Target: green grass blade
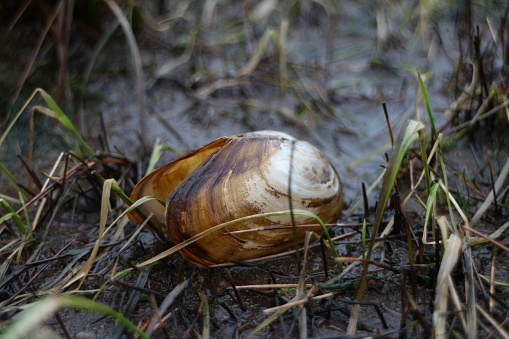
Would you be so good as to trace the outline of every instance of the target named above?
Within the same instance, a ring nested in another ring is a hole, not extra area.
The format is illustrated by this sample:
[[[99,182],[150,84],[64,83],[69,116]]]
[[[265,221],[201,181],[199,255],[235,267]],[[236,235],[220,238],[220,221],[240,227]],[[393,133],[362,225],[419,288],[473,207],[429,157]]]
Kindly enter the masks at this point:
[[[31,95],[14,117],[0,138],[0,148],[7,137],[11,129],[12,129],[16,122],[35,96],[39,91],[39,89],[36,89]]]
[[[25,234],[28,232],[28,228],[21,220],[21,218],[4,199],[0,198],[0,206],[1,206],[8,212],[0,218],[0,223],[12,217],[12,219],[18,228],[20,232],[20,234]]]
[[[417,132],[424,127],[422,123],[412,120],[408,120],[398,135],[391,153],[389,162],[387,166],[378,201],[372,229],[371,239],[368,248],[366,259],[370,259],[374,247],[377,234],[383,218],[385,207],[388,201],[398,173],[401,164],[406,152],[410,146],[418,137]],[[369,261],[363,262],[363,272],[360,279],[355,297],[355,301],[362,301],[363,294],[366,284]],[[358,317],[359,315],[360,305],[355,305],[352,310],[352,316],[349,323],[347,333],[352,334],[356,332]]]
[[[28,198],[28,193],[20,186],[15,178],[9,171],[1,162],[0,165],[0,172],[4,174],[8,180],[10,182],[11,182],[14,187],[22,194],[24,198]],[[0,145],[1,147],[1,143]]]
[[[63,307],[76,308],[101,313],[114,318],[118,321],[137,334],[142,338],[148,338],[147,335],[121,314],[106,305],[93,301],[81,296],[70,295],[66,296],[54,296],[43,299],[19,314],[3,334],[1,338],[24,338],[37,328],[48,316]]]
[[[40,92],[43,98],[51,110],[56,114],[57,120],[69,130],[76,138],[89,155],[95,154],[93,150],[88,144],[81,136],[65,113],[61,109],[48,93],[41,89],[40,88]]]
[[[417,72],[418,77],[421,90],[423,97],[423,98],[428,115],[431,124],[432,130],[432,135],[434,141],[437,137],[437,133],[436,129],[432,112],[430,106],[426,88],[423,80],[420,74],[420,72]]]
[[[145,171],[145,175],[147,175],[153,171],[157,162],[164,151],[170,151],[179,154],[174,148],[169,145],[165,144],[157,144],[153,149],[153,150],[150,157],[149,162]]]
[[[76,129],[72,123],[69,119],[47,92],[42,89],[38,88],[32,94],[22,107],[17,113],[4,132],[0,138],[0,148],[18,119],[32,101],[36,94],[39,92],[49,107],[55,115],[56,119],[66,127],[76,138],[80,144],[90,155],[94,153],[93,149],[86,142],[81,136]]]
[[[91,300],[80,296],[71,295],[62,297],[62,305],[68,307],[73,308],[77,308],[104,314],[111,317],[115,319],[126,327],[134,332],[143,338],[148,338],[148,336],[125,317],[121,314],[108,306]]]
[[[420,129],[419,133],[419,137],[421,148],[421,154],[424,171],[425,175],[426,185],[427,192],[429,192],[431,187],[431,177],[429,165],[428,160],[428,156],[426,152],[426,136],[424,131]]]
[[[202,300],[203,306],[203,324],[202,339],[209,339],[210,337],[210,315],[209,304],[205,294],[199,290],[199,294]]]
[[[37,302],[31,307],[22,312],[15,317],[13,322],[0,337],[0,338],[11,339],[25,338],[34,330],[51,314],[57,311],[62,305],[61,299],[58,297],[49,297]]]
[[[430,190],[428,192],[428,199],[426,205],[426,209],[425,207],[426,212],[424,226],[423,242],[428,245],[427,236],[427,226],[430,219],[431,217],[432,219],[433,206],[439,186],[439,184],[435,182],[432,186]],[[434,242],[434,239],[431,241]]]

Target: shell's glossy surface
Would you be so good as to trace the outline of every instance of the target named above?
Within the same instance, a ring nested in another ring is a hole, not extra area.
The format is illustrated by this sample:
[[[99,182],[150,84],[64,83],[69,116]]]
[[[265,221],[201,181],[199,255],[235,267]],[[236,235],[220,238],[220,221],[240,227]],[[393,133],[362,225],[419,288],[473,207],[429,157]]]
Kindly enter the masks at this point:
[[[342,209],[342,195],[340,181],[333,167],[315,147],[305,141],[299,141],[284,133],[263,131],[219,139],[188,154],[156,170],[140,181],[132,195],[132,199],[136,200],[146,195],[162,196],[169,193],[167,200],[166,223],[167,231],[174,242],[179,243],[213,226],[245,216],[289,209],[289,183],[291,162],[291,192],[293,208],[307,210],[317,214],[325,223],[336,221]],[[291,246],[294,241],[292,228],[227,235],[222,233],[266,226],[291,225],[290,216],[258,218],[235,223],[213,233],[184,248],[180,251],[187,260],[201,266],[207,266],[232,259],[241,260],[272,253]],[[315,224],[315,219],[295,215],[296,224]],[[157,209],[157,220],[161,222],[161,204],[144,206],[147,212]],[[299,230],[299,239],[303,242],[305,232],[312,229]]]
[[[153,171],[140,180],[132,192],[130,197],[133,202],[145,196],[152,196],[164,201],[173,190],[199,165],[213,152],[224,145],[230,138],[223,137],[186,154],[167,164]],[[165,218],[166,210],[164,206],[155,200],[150,200],[139,207],[147,216],[151,213],[153,213],[152,221],[158,224],[161,229],[165,230]],[[128,214],[130,221],[140,224],[144,221],[135,211]]]

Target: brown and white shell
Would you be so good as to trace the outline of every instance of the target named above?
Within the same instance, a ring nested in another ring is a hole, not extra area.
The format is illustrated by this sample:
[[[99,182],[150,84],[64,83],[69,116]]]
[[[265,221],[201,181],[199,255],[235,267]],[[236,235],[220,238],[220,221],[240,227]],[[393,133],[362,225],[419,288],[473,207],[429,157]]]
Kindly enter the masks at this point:
[[[137,184],[131,195],[133,202],[145,196],[154,196],[167,201],[166,211],[160,203],[153,201],[142,204],[141,209],[147,214],[153,212],[155,222],[164,225],[173,242],[177,244],[211,227],[246,216],[290,209],[289,192],[291,196],[293,209],[302,209],[315,213],[326,223],[337,221],[342,209],[342,193],[340,181],[335,170],[318,149],[307,142],[297,140],[285,133],[270,131],[261,131],[218,139],[185,155],[150,173]],[[276,229],[225,235],[229,232],[269,226],[289,226],[293,224],[289,216],[261,217],[233,223],[183,248],[181,252],[185,259],[200,266],[207,266],[230,260],[242,260],[269,254],[291,246],[294,242],[293,228]],[[317,224],[314,218],[295,215],[296,224]],[[299,240],[303,242],[305,232],[310,230],[319,231],[319,226],[314,229],[306,228],[298,229]],[[132,212],[129,217],[134,222],[141,223],[141,218]]]

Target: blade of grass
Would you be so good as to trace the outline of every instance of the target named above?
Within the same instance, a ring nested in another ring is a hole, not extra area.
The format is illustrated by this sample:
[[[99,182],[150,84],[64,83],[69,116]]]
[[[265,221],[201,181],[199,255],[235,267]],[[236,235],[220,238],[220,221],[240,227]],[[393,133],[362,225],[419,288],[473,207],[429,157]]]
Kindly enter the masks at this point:
[[[289,22],[287,18],[281,20],[279,37],[278,41],[279,59],[280,79],[281,95],[285,95],[287,91],[288,86],[287,67],[287,59],[286,52],[285,48],[288,30]]]
[[[164,300],[159,309],[160,314],[163,315],[169,307],[181,293],[187,286],[188,282],[188,280],[184,280],[171,291]],[[156,326],[158,323],[158,319],[154,317],[151,321],[146,331],[147,336],[151,336],[153,332],[156,328]]]
[[[100,218],[98,236],[97,240],[90,256],[84,267],[82,269],[81,274],[83,275],[83,279],[80,283],[80,287],[82,283],[83,283],[95,260],[103,237],[105,232],[106,222],[107,222],[108,212],[111,208],[110,204],[110,200],[111,186],[116,183],[113,179],[109,179],[104,182],[103,186],[103,190],[101,203],[100,214]]]
[[[3,334],[3,338],[23,338],[38,327],[50,314],[54,313],[59,309],[64,307],[81,309],[104,314],[113,318],[123,324],[129,329],[141,337],[148,339],[148,336],[139,329],[130,321],[121,314],[106,305],[92,301],[82,296],[70,295],[65,296],[50,296],[36,303],[16,316],[14,321]]]
[[[269,325],[276,320],[287,311],[288,308],[283,308],[278,310],[268,318],[265,320],[254,329],[246,338],[247,339],[251,338],[257,334],[260,331]],[[300,300],[298,296],[296,296],[293,298],[288,302],[289,304]]]
[[[486,212],[493,202],[494,198],[494,193],[492,189],[486,199],[476,212],[470,222],[470,226],[473,227],[481,218]],[[495,183],[495,190],[498,191],[501,189],[505,181],[509,174],[509,158],[508,158],[497,179]]]
[[[509,339],[509,332],[508,332],[501,326],[498,323],[493,317],[492,315],[485,311],[482,307],[477,304],[475,304],[476,309],[491,323],[501,337],[505,339]]]
[[[22,194],[24,198],[28,198],[28,194],[24,188],[20,186],[15,178],[9,171],[1,162],[0,165],[0,172],[4,174],[7,179],[16,189],[16,190]]]
[[[209,339],[210,337],[210,315],[209,304],[207,299],[204,293],[200,292],[200,295],[202,299],[203,305],[203,324],[202,339]]]
[[[174,148],[169,145],[165,144],[159,144],[157,140],[154,146],[150,157],[149,162],[145,171],[145,175],[147,175],[154,170],[156,164],[159,159],[164,151],[170,151],[179,154]]]
[[[366,257],[366,238],[367,228],[366,219],[364,219],[363,222],[361,238],[362,248],[362,259],[365,259]]]
[[[445,244],[445,249],[437,279],[436,292],[433,316],[433,329],[435,338],[445,338],[447,334],[446,326],[447,324],[447,320],[446,316],[449,285],[449,277],[458,260],[461,249],[461,241],[460,237],[452,233]]]
[[[423,98],[428,115],[431,124],[432,136],[433,140],[436,140],[437,136],[437,131],[435,125],[434,119],[430,106],[429,99],[427,93],[426,87],[419,71],[417,71],[417,73],[421,90],[423,97]]]
[[[288,215],[292,213],[295,215],[306,216],[315,218],[320,225],[329,242],[333,251],[333,256],[338,257],[338,255],[333,242],[325,225],[321,219],[313,213],[308,211],[296,209],[292,211],[284,211],[251,215],[226,222],[210,228],[182,242],[159,254],[150,259],[137,264],[138,267],[142,267],[155,262],[177,252],[183,248],[209,235],[210,234],[227,226],[238,222],[262,217],[266,217]]]
[[[41,106],[38,106],[34,107],[33,111],[38,111],[58,120],[64,126],[75,136],[79,143],[86,151],[90,156],[94,153],[93,149],[88,145],[75,128],[71,121],[69,119],[58,106],[56,103],[47,92],[40,88],[37,88],[31,95],[21,108],[17,113],[11,122],[8,126],[0,139],[0,148],[18,119],[32,101],[37,94],[41,95],[49,107],[49,109]]]
[[[39,89],[41,95],[49,107],[55,114],[57,120],[73,134],[80,144],[85,150],[88,155],[94,154],[93,150],[88,144],[81,136],[70,120],[60,108],[50,95],[46,91]]]
[[[4,199],[0,198],[0,206],[1,206],[8,212],[0,218],[0,224],[4,222],[6,220],[11,218],[12,216],[12,219],[18,228],[19,231],[21,235],[26,234],[29,230],[29,229],[21,220],[21,218],[11,207]]]
[[[429,221],[432,217],[433,207],[438,189],[440,187],[438,183],[434,182],[428,191],[428,199],[426,205],[425,222],[424,220],[422,240],[424,244],[434,244],[436,240],[432,239],[429,243],[427,238],[428,236],[427,228]]]
[[[376,149],[371,152],[347,165],[346,168],[348,170],[352,170],[354,166],[355,167],[364,162],[372,158],[376,155],[379,154],[392,146],[390,141]]]
[[[123,307],[122,312],[125,315],[130,315],[133,311],[136,305],[137,305],[142,293],[140,290],[132,290],[132,291],[127,302]],[[149,269],[143,269],[141,273],[139,274],[136,282],[135,287],[139,288],[143,288],[148,280],[149,274]],[[127,324],[121,321],[116,327],[113,332],[111,338],[121,338]]]
[[[359,264],[363,262],[363,260],[362,255],[358,257],[357,256],[357,260],[348,265],[340,274],[330,279],[324,283],[325,286],[334,284],[335,283],[340,280],[350,272]],[[392,216],[384,230],[380,235],[381,239],[385,237],[391,232],[394,225],[394,216]],[[378,247],[383,242],[377,242],[379,243],[375,243],[374,248]],[[342,257],[339,257],[334,260],[341,260]]]
[[[262,56],[266,49],[271,38],[275,36],[276,32],[272,29],[267,29],[264,33],[251,57],[246,65],[237,71],[236,74],[237,77],[241,77],[246,76],[252,73],[260,61]]]
[[[138,106],[139,118],[140,134],[142,138],[146,138],[147,126],[146,128],[147,116],[146,109],[147,105],[146,103],[145,82],[143,74],[141,56],[136,40],[131,27],[126,17],[117,3],[112,0],[103,0],[109,7],[119,22],[122,29],[127,40],[133,60],[135,86],[136,90],[135,93]]]
[[[306,232],[304,244],[304,253],[299,280],[298,282],[297,295],[302,300],[306,295],[305,290],[306,264],[307,266],[309,243],[313,232]],[[306,307],[300,304],[298,313],[299,315],[299,328],[300,338],[303,339],[307,338],[307,322]]]
[[[387,166],[379,197],[371,234],[372,234],[367,253],[366,259],[370,259],[375,244],[375,240],[382,220],[385,207],[389,199],[398,171],[406,152],[410,146],[418,137],[417,132],[424,127],[422,123],[409,119],[400,131],[397,138]],[[355,296],[355,301],[362,301],[363,295],[367,280],[368,262],[363,262],[363,270]],[[353,306],[347,332],[349,334],[355,334],[361,305],[357,304]]]

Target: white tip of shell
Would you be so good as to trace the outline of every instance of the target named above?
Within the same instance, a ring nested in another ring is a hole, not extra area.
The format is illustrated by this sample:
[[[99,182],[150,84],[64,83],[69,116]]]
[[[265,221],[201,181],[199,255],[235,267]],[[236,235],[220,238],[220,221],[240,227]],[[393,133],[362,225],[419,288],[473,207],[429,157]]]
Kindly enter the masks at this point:
[[[283,139],[292,140],[297,140],[297,139],[289,134],[283,132],[271,130],[262,130],[258,131],[252,132],[242,134],[243,137],[260,138],[266,137],[269,136],[278,137]]]

